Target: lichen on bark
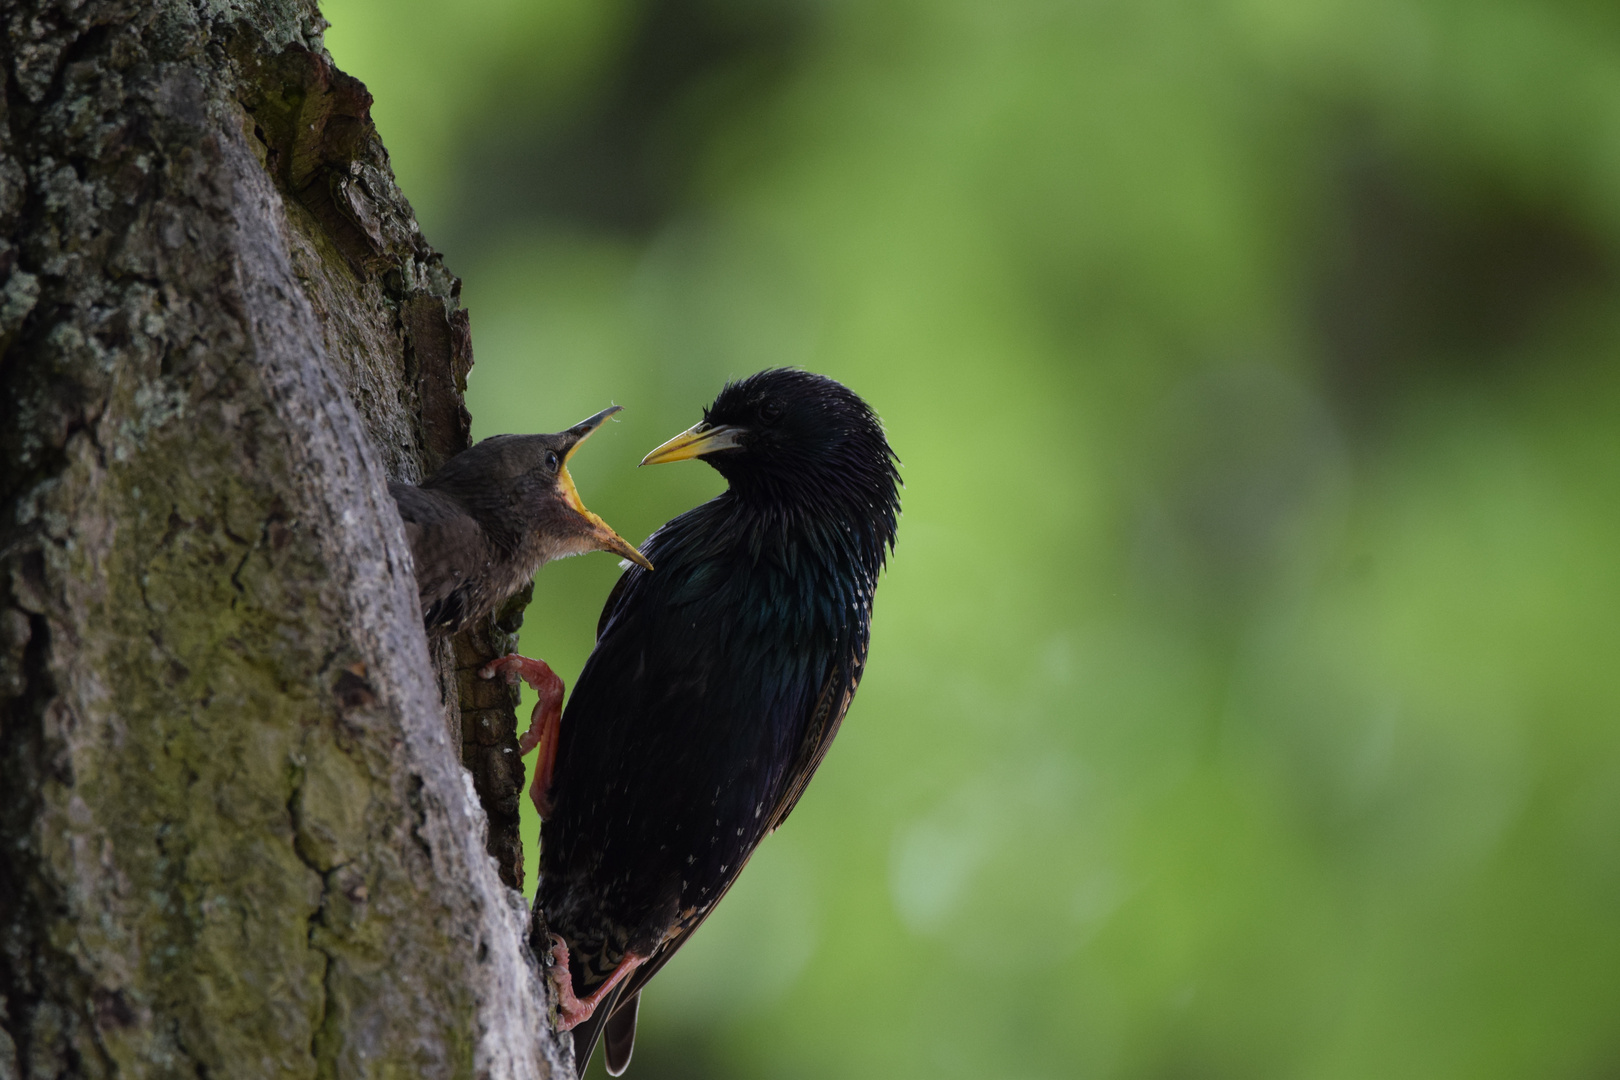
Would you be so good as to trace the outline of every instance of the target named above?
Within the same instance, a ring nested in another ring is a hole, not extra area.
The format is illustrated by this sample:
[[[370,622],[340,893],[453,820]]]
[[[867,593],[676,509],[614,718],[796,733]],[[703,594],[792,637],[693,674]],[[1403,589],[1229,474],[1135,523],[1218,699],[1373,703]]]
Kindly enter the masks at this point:
[[[7,6],[0,125],[0,875],[0,1076],[530,1076],[567,1075],[566,1052],[551,1033],[517,894],[522,857],[495,832],[485,853],[487,822],[459,760],[463,739],[455,649],[426,652],[405,543],[384,482],[418,478],[467,443],[461,395],[472,353],[457,283],[421,236],[369,120],[366,90],[330,65],[311,3],[43,0]],[[474,737],[486,799],[515,801],[515,777]]]

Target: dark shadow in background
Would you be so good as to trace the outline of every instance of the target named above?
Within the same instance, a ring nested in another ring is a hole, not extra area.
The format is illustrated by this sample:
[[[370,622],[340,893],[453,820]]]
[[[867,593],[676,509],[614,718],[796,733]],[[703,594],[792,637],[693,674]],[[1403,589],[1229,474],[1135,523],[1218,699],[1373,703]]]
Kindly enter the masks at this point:
[[[814,32],[814,8],[803,0],[639,0],[616,50],[594,86],[559,115],[536,110],[531,96],[512,94],[461,152],[453,189],[460,195],[448,227],[459,246],[480,246],[523,224],[549,224],[646,240],[682,206],[690,191],[694,169],[715,136],[777,93],[805,54]]]
[[[1509,376],[1514,352],[1574,306],[1617,286],[1616,264],[1603,238],[1584,226],[1578,214],[1549,200],[1536,201],[1483,169],[1445,160],[1402,161],[1362,135],[1346,139],[1336,178],[1336,239],[1329,244],[1314,312],[1325,363],[1325,389],[1353,435],[1367,435],[1383,426],[1403,399],[1456,392],[1464,385]]]

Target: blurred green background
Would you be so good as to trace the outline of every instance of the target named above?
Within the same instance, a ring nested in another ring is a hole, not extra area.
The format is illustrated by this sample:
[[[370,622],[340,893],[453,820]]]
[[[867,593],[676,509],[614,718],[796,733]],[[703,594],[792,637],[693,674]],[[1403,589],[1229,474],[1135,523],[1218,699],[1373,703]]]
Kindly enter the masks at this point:
[[[899,550],[880,590],[869,673],[838,743],[790,824],[767,842],[721,910],[648,991],[633,1077],[657,1078],[1614,1078],[1620,1075],[1620,10],[1612,3],[1430,0],[327,0],[330,51],[376,93],[375,117],[426,232],[464,281],[477,354],[469,398],[477,434],[558,429],[614,401],[628,410],[580,455],[574,471],[587,502],[633,541],[722,486],[701,464],[634,470],[639,455],[690,423],[727,377],[794,363],[843,379],[877,407],[906,466]],[[573,682],[618,567],[598,554],[544,569],[522,640]]]

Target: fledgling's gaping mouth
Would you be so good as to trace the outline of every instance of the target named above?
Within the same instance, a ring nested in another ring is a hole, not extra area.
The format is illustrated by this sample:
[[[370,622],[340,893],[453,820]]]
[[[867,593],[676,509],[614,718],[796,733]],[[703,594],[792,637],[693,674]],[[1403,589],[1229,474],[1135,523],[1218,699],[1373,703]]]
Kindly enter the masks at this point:
[[[586,523],[585,533],[598,549],[613,552],[651,571],[654,567],[635,547],[621,537],[600,517],[585,507],[567,467],[567,462],[582,443],[611,416],[621,410],[621,406],[612,406],[573,426],[564,433],[574,439],[563,452],[563,462],[558,471],[557,484],[566,502]]]

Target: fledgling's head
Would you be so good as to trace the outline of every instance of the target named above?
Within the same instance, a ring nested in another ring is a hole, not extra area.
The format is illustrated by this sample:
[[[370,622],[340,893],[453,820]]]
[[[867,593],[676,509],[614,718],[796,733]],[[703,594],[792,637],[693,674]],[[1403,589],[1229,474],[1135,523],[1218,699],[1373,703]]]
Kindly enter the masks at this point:
[[[545,561],[598,550],[615,553],[651,570],[649,560],[583,504],[566,465],[574,452],[606,419],[622,409],[614,405],[564,431],[552,434],[493,436],[448,462],[425,486],[448,490],[481,520],[499,524],[496,531],[539,541]]]
[[[784,503],[821,504],[837,503],[857,509],[887,543],[892,541],[899,504],[897,458],[887,442],[880,419],[857,394],[831,378],[797,369],[779,367],[727,384],[704,413],[704,420],[647,454],[642,465],[700,458],[724,475],[739,495]]]

